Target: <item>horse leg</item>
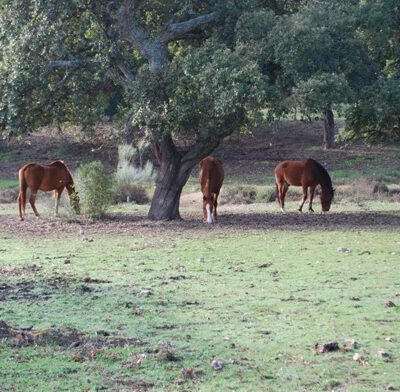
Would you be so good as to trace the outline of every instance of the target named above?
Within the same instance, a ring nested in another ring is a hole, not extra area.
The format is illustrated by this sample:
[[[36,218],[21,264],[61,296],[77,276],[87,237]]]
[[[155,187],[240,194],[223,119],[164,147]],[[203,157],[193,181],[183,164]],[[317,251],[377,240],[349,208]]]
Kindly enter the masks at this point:
[[[304,204],[307,198],[307,186],[303,186],[303,197],[302,201],[299,206],[299,210],[301,213]]]
[[[276,180],[275,184],[276,186],[276,195],[279,207],[280,205],[281,207],[280,192],[279,187],[277,179]]]
[[[213,215],[215,222],[217,219],[217,208],[218,204],[217,200],[219,195],[219,192],[216,192],[215,194],[214,201],[214,206]]]
[[[316,186],[310,186],[309,203],[309,210],[310,212],[314,212],[313,208],[312,207],[312,203],[313,199]]]
[[[289,186],[285,181],[280,187],[280,197],[281,211],[284,212],[285,212],[284,207],[285,201],[285,197]]]
[[[22,201],[23,195],[22,197],[21,192],[18,197],[18,201],[19,211],[20,220],[23,221],[24,219],[23,215],[25,214],[25,209],[23,203],[23,199]]]
[[[29,201],[36,217],[38,217],[40,216],[35,206],[35,201],[37,192],[33,192],[33,190],[30,195]]]
[[[55,216],[58,216],[58,210],[60,198],[63,191],[63,188],[62,188],[54,191],[55,203]]]

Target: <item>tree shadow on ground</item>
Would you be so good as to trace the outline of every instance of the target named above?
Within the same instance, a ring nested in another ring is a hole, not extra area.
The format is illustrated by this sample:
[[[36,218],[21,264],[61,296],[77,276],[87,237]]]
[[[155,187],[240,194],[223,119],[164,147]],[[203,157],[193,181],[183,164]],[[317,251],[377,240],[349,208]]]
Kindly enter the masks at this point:
[[[2,234],[18,237],[43,237],[103,234],[107,235],[122,234],[144,234],[148,233],[159,234],[171,234],[189,232],[206,232],[210,231],[225,232],[260,231],[271,230],[294,231],[366,230],[398,230],[400,226],[400,211],[394,210],[382,212],[338,212],[322,214],[318,213],[300,213],[296,212],[284,213],[245,213],[241,212],[233,213],[225,213],[219,216],[218,222],[212,226],[203,222],[200,213],[186,212],[182,214],[183,219],[175,221],[150,221],[144,212],[126,213],[113,213],[108,215],[102,220],[91,220],[82,218],[74,220],[45,216],[37,219],[32,215],[28,215],[26,221],[20,222],[16,216],[0,216],[0,230]]]

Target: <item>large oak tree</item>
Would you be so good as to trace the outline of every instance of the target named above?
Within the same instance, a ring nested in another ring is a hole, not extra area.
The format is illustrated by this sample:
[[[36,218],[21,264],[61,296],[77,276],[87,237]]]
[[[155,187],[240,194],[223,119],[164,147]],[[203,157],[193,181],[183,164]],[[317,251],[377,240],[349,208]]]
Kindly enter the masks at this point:
[[[224,2],[192,0],[0,0],[0,130],[7,134],[18,134],[50,124],[71,123],[87,127],[102,120],[107,106],[118,118],[127,120],[127,130],[137,130],[150,141],[161,166],[149,214],[152,219],[179,219],[179,197],[192,169],[200,160],[212,152],[225,136],[252,125],[261,113],[269,118],[277,118],[297,107],[305,113],[323,112],[327,114],[327,126],[332,128],[331,103],[348,104],[349,134],[355,136],[362,134],[363,126],[367,125],[368,134],[393,134],[399,123],[398,109],[399,105],[398,6],[395,0],[374,1],[258,0],[229,0]],[[381,39],[374,33],[377,25],[386,36]]]
[[[84,124],[99,121],[106,96],[103,82],[109,80],[123,89],[124,97],[120,112],[151,141],[161,166],[149,215],[152,219],[173,219],[179,217],[179,197],[193,166],[215,149],[224,137],[250,124],[265,100],[268,92],[268,77],[260,72],[257,62],[238,53],[235,47],[235,34],[236,22],[248,5],[246,1],[235,1],[219,4],[212,1],[171,1],[167,2],[130,0],[113,1],[65,0],[6,0],[1,16],[0,38],[2,46],[0,61],[2,79],[1,90],[0,122],[4,130],[11,133],[21,133],[50,123],[67,121]],[[270,3],[277,11],[284,12],[286,3],[297,3],[275,1]],[[261,6],[254,1],[253,6]]]

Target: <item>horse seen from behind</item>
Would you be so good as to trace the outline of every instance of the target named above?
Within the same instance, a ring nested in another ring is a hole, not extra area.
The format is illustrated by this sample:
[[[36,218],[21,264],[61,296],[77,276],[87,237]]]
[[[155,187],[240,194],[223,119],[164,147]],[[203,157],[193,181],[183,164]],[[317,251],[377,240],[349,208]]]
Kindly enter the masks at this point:
[[[320,196],[322,211],[329,211],[334,194],[331,178],[325,168],[318,162],[310,158],[299,161],[284,161],[277,165],[275,169],[275,176],[278,201],[282,211],[284,211],[285,196],[290,185],[297,186],[301,186],[303,190],[303,198],[299,206],[299,210],[301,212],[308,195],[309,199],[309,211],[314,212],[312,205],[315,190],[318,184],[321,186],[321,196]],[[310,192],[308,193],[308,187]]]
[[[26,201],[26,192],[29,187],[30,193],[29,201],[36,216],[40,217],[35,205],[36,196],[39,189],[46,192],[50,191],[54,191],[55,201],[55,214],[58,215],[58,211],[59,201],[64,188],[67,190],[70,200],[71,205],[77,214],[79,211],[79,198],[75,191],[75,188],[71,173],[63,161],[57,160],[48,165],[43,165],[35,163],[31,163],[24,166],[19,170],[19,194],[18,199],[20,220],[24,220]]]
[[[219,159],[212,157],[206,157],[199,163],[199,178],[201,186],[201,190],[203,195],[203,218],[209,225],[215,222],[217,218],[217,207],[218,203],[217,201],[224,178],[224,172],[222,163]]]

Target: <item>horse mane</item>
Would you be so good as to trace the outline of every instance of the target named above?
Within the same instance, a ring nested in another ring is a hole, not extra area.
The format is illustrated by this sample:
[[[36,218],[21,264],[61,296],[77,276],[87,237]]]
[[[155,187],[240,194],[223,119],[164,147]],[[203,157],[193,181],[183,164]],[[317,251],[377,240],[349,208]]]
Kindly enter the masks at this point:
[[[55,166],[62,167],[66,167],[65,163],[63,163],[65,162],[61,160],[58,160],[54,161],[47,166]]]
[[[327,190],[333,193],[333,189],[331,177],[330,176],[326,169],[318,162],[315,160],[311,158],[308,159],[320,170],[321,174],[321,179],[323,183],[322,185],[327,188]]]
[[[71,173],[69,169],[64,162],[65,161],[60,160],[56,160],[49,164],[48,166],[53,166],[65,169],[68,173],[70,177],[70,180],[73,181],[73,179]]]

